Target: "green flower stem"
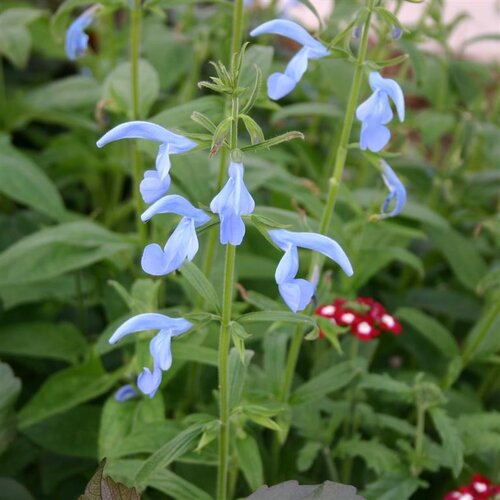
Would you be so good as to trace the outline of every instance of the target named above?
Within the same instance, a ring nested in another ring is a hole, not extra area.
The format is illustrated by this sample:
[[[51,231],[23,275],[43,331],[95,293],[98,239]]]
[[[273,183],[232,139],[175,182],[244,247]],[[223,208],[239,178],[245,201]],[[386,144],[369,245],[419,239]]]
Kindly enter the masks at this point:
[[[230,62],[232,59],[233,55],[239,52],[241,45],[242,40],[243,18],[243,14],[244,0],[235,0],[234,4],[233,13],[232,37],[231,42],[231,47]]]
[[[134,0],[131,15],[130,42],[131,78],[131,86],[132,102],[131,119],[136,120],[140,118],[139,81],[140,36],[141,30],[142,13],[141,0]],[[133,141],[131,151],[134,184],[133,189],[134,202],[136,207],[136,221],[141,247],[147,246],[147,230],[141,219],[141,213],[145,210],[140,193],[139,186],[142,179],[142,157],[136,141]]]
[[[329,157],[328,170],[333,171],[329,180],[329,187],[326,201],[321,220],[319,232],[326,235],[329,230],[336,203],[338,191],[340,187],[347,154],[347,150],[353,122],[359,97],[365,60],[368,46],[368,37],[371,18],[375,4],[375,0],[369,0],[368,6],[369,12],[364,25],[363,34],[357,59],[356,67],[348,102],[338,148],[336,152],[332,151]],[[283,386],[280,396],[281,402],[286,402],[289,397],[293,376],[295,371],[303,337],[303,326],[299,324],[292,339],[288,354]],[[309,272],[310,279],[314,272],[321,271],[324,259],[313,258]]]
[[[219,378],[219,417],[220,421],[219,438],[219,459],[217,489],[217,500],[226,500],[228,491],[228,474],[230,430],[229,379],[229,363],[230,329],[234,281],[236,246],[227,243],[225,260],[222,315],[219,340],[218,362]],[[232,118],[230,138],[230,147],[231,151],[237,148],[239,104],[238,97],[233,95],[231,102],[231,114]]]
[[[219,444],[219,459],[217,489],[217,500],[225,500],[227,496],[229,449],[230,428],[229,415],[230,411],[229,404],[229,358],[230,336],[230,328],[233,288],[236,247],[232,245],[228,244],[226,248],[224,279],[223,304],[222,319],[220,331],[218,365],[219,363],[219,395],[220,417]]]
[[[414,454],[414,460],[411,469],[413,476],[418,477],[420,474],[422,469],[421,465],[423,446],[423,441],[425,429],[425,419],[427,407],[423,402],[419,402],[417,408],[417,422],[415,439]]]

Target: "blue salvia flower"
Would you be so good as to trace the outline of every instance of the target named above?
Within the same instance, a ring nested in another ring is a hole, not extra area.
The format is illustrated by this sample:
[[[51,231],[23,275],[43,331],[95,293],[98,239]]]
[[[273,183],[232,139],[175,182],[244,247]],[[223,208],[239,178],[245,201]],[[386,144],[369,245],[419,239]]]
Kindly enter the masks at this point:
[[[242,163],[235,162],[231,162],[228,171],[229,175],[229,179],[221,191],[212,200],[210,207],[213,213],[219,214],[221,224],[220,233],[220,240],[221,244],[241,245],[245,232],[245,225],[241,216],[251,214],[255,207],[255,203],[244,182],[244,168]]]
[[[404,96],[400,87],[397,82],[391,79],[386,79],[376,72],[370,72],[369,81],[373,94],[365,101],[358,106],[356,113],[357,119],[362,122],[360,146],[363,150],[368,149],[374,152],[378,152],[389,142],[390,136],[390,131],[385,125],[391,121],[393,117],[393,113],[390,105],[389,98],[394,102],[400,122],[404,121],[405,109]]]
[[[391,31],[391,37],[395,40],[400,40],[403,34],[403,29],[399,26],[393,25]]]
[[[399,215],[399,214],[405,206],[407,197],[405,188],[391,167],[383,160],[381,160],[382,169],[383,169],[382,177],[386,185],[390,192],[386,198],[381,208],[381,218],[393,217]],[[395,199],[394,208],[389,212],[389,207],[393,199]]]
[[[88,46],[89,36],[84,31],[93,21],[95,13],[100,7],[100,5],[94,5],[87,9],[71,24],[66,33],[65,46],[66,54],[70,60],[74,60],[82,55],[86,52]]]
[[[320,42],[315,39],[303,28],[292,21],[280,19],[276,19],[262,24],[253,30],[250,35],[255,37],[264,34],[277,34],[292,39],[303,46],[291,60],[286,68],[284,73],[277,72],[270,75],[267,82],[268,95],[272,100],[277,100],[289,94],[296,86],[307,69],[309,59],[317,59],[327,56],[329,52]]]
[[[153,203],[166,193],[170,186],[170,178],[169,173],[171,165],[169,154],[178,154],[186,152],[196,147],[196,143],[189,139],[181,135],[172,132],[159,125],[144,121],[129,121],[121,124],[115,127],[102,136],[97,142],[97,146],[100,148],[109,143],[117,140],[126,139],[147,139],[161,143],[156,160],[156,170],[147,170],[144,174],[144,178],[140,185],[140,191],[143,198],[146,203]]]
[[[313,250],[323,254],[337,263],[349,277],[353,274],[352,266],[347,256],[339,244],[330,238],[321,234],[305,232],[293,232],[282,229],[269,230],[269,235],[277,246],[285,252],[276,269],[275,277],[281,296],[290,309],[295,312],[305,309],[310,302],[315,291],[315,284],[304,279],[296,279],[299,267],[298,247]]]
[[[125,336],[134,333],[151,330],[159,330],[150,343],[150,353],[153,359],[153,371],[145,367],[139,376],[137,382],[138,387],[143,393],[153,397],[161,383],[162,375],[162,371],[166,371],[170,368],[172,363],[171,342],[172,337],[179,335],[187,331],[192,327],[191,323],[183,318],[172,318],[163,314],[153,313],[144,313],[131,318],[121,325],[114,333],[109,341],[112,345]]]
[[[115,395],[115,399],[119,402],[125,402],[132,399],[136,398],[139,394],[137,390],[133,385],[129,384],[128,384],[121,387],[116,391]]]
[[[186,259],[192,260],[196,254],[199,247],[196,228],[208,222],[210,218],[203,210],[195,208],[189,201],[179,195],[168,195],[155,202],[141,215],[142,221],[147,221],[157,214],[164,213],[171,213],[183,216],[181,220],[166,243],[163,249],[157,244],[150,244],[145,247],[141,262],[143,270],[147,273],[156,276],[165,275],[180,268]]]

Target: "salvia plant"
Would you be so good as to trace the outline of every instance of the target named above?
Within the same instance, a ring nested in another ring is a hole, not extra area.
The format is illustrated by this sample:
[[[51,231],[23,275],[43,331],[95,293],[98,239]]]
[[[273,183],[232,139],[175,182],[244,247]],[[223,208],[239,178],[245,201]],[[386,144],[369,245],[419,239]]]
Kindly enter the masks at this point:
[[[312,0],[196,2],[177,0],[64,0],[49,20],[46,12],[25,4],[0,10],[0,145],[2,209],[13,215],[18,204],[30,210],[0,221],[3,227],[17,226],[15,242],[0,253],[0,295],[6,315],[0,327],[0,355],[13,356],[12,368],[1,362],[0,497],[31,499],[31,485],[41,477],[37,498],[251,499],[284,498],[390,499],[433,498],[468,500],[499,498],[500,416],[494,407],[498,402],[499,301],[492,202],[495,196],[492,148],[497,146],[499,100],[489,91],[494,79],[483,66],[452,59],[448,38],[460,21],[444,22],[441,0],[429,0],[415,26],[403,27],[397,17],[403,5],[423,3],[416,0],[337,1],[328,20],[321,17]],[[79,72],[24,93],[8,86],[28,60],[33,37],[35,51],[65,61],[59,70]],[[422,37],[437,39],[447,57],[425,54],[416,46]],[[317,19],[316,32],[292,15],[300,7]],[[480,74],[488,95],[473,80]]]

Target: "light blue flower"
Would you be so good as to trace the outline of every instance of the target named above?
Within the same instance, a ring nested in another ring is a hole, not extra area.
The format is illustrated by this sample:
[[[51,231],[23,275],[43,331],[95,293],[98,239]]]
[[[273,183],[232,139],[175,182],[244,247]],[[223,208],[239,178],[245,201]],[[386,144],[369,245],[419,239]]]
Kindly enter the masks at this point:
[[[269,230],[269,235],[277,246],[285,252],[276,269],[275,277],[281,296],[290,309],[295,312],[305,309],[310,302],[315,291],[315,285],[307,280],[296,278],[299,268],[298,247],[314,250],[323,254],[337,263],[349,277],[353,274],[352,266],[347,256],[339,244],[330,238],[320,234],[305,232],[293,232],[282,229]]]
[[[134,385],[128,384],[124,385],[117,390],[115,394],[115,400],[119,402],[125,402],[132,399],[136,398],[139,394],[137,390]]]
[[[241,216],[251,214],[255,207],[255,203],[244,182],[244,168],[243,163],[231,162],[228,171],[229,175],[229,179],[223,188],[213,199],[210,205],[212,212],[219,214],[221,226],[220,231],[220,240],[221,244],[241,245],[245,232],[245,225]]]
[[[286,68],[284,73],[277,72],[270,75],[267,82],[268,95],[272,100],[277,100],[289,94],[295,87],[302,77],[307,68],[309,59],[317,59],[327,56],[329,52],[320,42],[315,39],[303,28],[297,24],[291,21],[282,19],[276,19],[262,24],[253,30],[250,35],[255,37],[264,34],[277,34],[292,39],[303,46],[291,60]]]
[[[403,29],[399,26],[393,25],[391,31],[391,37],[395,40],[400,40],[403,34]]]
[[[155,215],[161,213],[174,213],[183,217],[162,250],[159,244],[150,244],[145,247],[141,262],[143,270],[147,273],[156,276],[165,275],[180,268],[186,259],[192,260],[196,254],[199,247],[196,228],[208,222],[210,218],[203,210],[195,208],[189,201],[179,195],[168,195],[155,202],[140,216],[145,222]]]
[[[382,177],[386,185],[390,192],[386,198],[381,208],[381,218],[393,217],[399,215],[399,214],[405,206],[407,197],[405,188],[391,167],[382,159],[381,163],[383,171]],[[389,209],[390,203],[394,198],[395,200],[394,208],[390,212]]]
[[[196,143],[189,139],[181,135],[172,132],[159,125],[144,121],[131,121],[118,125],[109,131],[97,141],[97,146],[100,148],[109,143],[117,140],[126,139],[147,139],[161,143],[156,160],[156,170],[147,170],[144,175],[144,178],[140,186],[141,195],[146,203],[152,203],[157,200],[168,191],[170,184],[170,178],[169,173],[171,165],[170,158],[170,154],[178,154],[186,152],[196,147]]]
[[[88,46],[89,36],[84,31],[93,21],[95,13],[100,7],[100,5],[94,5],[87,9],[76,19],[75,19],[66,32],[65,46],[66,54],[70,60],[74,60],[78,57],[84,54]]]
[[[126,335],[142,331],[153,330],[159,330],[150,343],[150,353],[153,359],[153,371],[145,367],[139,376],[137,382],[138,387],[143,393],[153,397],[161,383],[162,375],[162,371],[166,371],[170,368],[172,363],[171,344],[171,338],[181,334],[187,331],[192,327],[191,323],[183,318],[172,318],[163,314],[153,313],[145,313],[132,317],[120,326],[114,333],[108,342],[114,344]]]
[[[376,72],[370,72],[369,81],[373,94],[365,101],[358,106],[356,113],[357,119],[362,122],[360,146],[363,150],[368,149],[374,152],[378,152],[389,142],[390,136],[390,131],[385,125],[391,121],[393,117],[393,113],[390,105],[389,98],[394,102],[400,122],[404,121],[405,109],[404,96],[400,87],[397,82],[391,79],[386,79]]]

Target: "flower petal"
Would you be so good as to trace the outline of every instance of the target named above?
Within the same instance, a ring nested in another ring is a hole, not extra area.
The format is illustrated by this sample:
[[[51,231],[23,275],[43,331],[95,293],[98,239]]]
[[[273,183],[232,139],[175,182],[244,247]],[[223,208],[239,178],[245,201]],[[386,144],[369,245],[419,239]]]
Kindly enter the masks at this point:
[[[383,125],[371,120],[363,122],[361,131],[360,144],[360,148],[363,150],[369,149],[370,151],[377,152],[381,151],[389,141],[391,136],[389,129]]]
[[[397,216],[403,209],[406,203],[407,196],[405,188],[393,170],[385,161],[381,160],[383,171],[383,175],[382,175],[384,182],[390,191],[383,204],[381,217],[384,218]],[[392,211],[388,212],[390,203],[395,197],[395,205]]]
[[[170,153],[174,154],[178,153],[182,153],[192,149],[197,145],[193,141],[181,135],[176,134],[159,125],[145,121],[131,121],[120,124],[109,131],[97,141],[97,146],[101,148],[105,145],[111,142],[122,139],[146,139],[170,144]]]
[[[286,250],[289,243],[295,246],[312,250],[319,252],[330,258],[338,264],[349,277],[354,273],[350,262],[347,256],[339,244],[331,238],[320,234],[307,232],[294,232],[282,229],[269,230],[269,234],[273,240],[282,250]]]
[[[252,213],[255,207],[255,203],[244,182],[244,166],[240,163],[232,162],[229,167],[229,179],[223,188],[213,199],[210,205],[212,212],[219,214],[221,222],[220,241],[223,245],[229,243],[235,245],[240,245],[245,233],[245,225],[240,215],[248,215]]]
[[[381,124],[385,124],[391,121],[393,117],[392,109],[391,109],[387,95],[383,91],[377,90],[365,101],[359,105],[356,111],[356,118],[362,122],[370,120]]]
[[[396,107],[399,119],[402,123],[404,121],[405,113],[405,108],[404,95],[400,86],[395,80],[383,78],[378,72],[371,72],[369,76],[369,81],[370,85],[373,90],[382,89],[392,99]]]
[[[143,199],[145,203],[150,204],[158,200],[167,193],[171,182],[170,176],[165,177],[164,179],[160,179],[159,173],[155,170],[149,170],[144,172],[144,178],[141,182],[139,188]]]
[[[279,285],[279,291],[284,301],[293,312],[297,312],[305,309],[310,302],[315,291],[315,287],[309,282],[303,279],[294,279]]]
[[[294,245],[289,244],[285,252],[276,269],[275,276],[276,283],[280,285],[293,279],[294,279],[298,272],[299,268],[299,258],[297,249]]]
[[[304,47],[300,50],[299,50],[289,62],[285,71],[285,75],[290,77],[293,80],[298,83],[304,74],[307,69],[308,63],[308,58],[310,51],[308,47]]]
[[[166,371],[170,368],[172,364],[171,341],[172,336],[170,330],[162,330],[150,341],[150,353],[154,361],[154,366],[158,366],[161,370]]]
[[[193,219],[184,216],[168,240],[163,250],[156,244],[147,245],[144,250],[141,262],[141,266],[146,273],[156,276],[163,276],[180,268],[186,259],[191,260],[198,251],[198,240]]]
[[[68,29],[66,34],[65,45],[66,54],[70,60],[74,60],[85,52],[88,46],[89,36],[84,31],[93,21],[95,13],[100,7],[100,5],[94,5],[87,9],[77,18],[73,22]]]
[[[160,368],[155,366],[152,373],[149,368],[144,368],[138,378],[137,383],[138,386],[141,391],[142,392],[152,398],[155,394],[161,383],[162,377],[162,373]]]
[[[155,313],[145,313],[134,316],[121,325],[110,338],[109,343],[114,344],[123,337],[129,334],[142,331],[168,329],[175,333],[182,333],[188,330],[192,327],[191,323],[183,318],[172,318],[166,315]]]
[[[318,41],[314,38],[302,27],[296,23],[288,20],[279,19],[275,19],[262,24],[250,32],[250,35],[254,37],[264,34],[274,34],[283,36],[291,39],[302,45],[313,49],[318,54],[323,54],[324,57],[328,54],[328,50]]]
[[[273,100],[279,100],[293,91],[297,84],[297,82],[292,78],[283,73],[275,72],[268,77],[267,84],[267,93],[269,98]]]
[[[121,387],[116,391],[115,396],[115,400],[119,402],[125,402],[132,399],[136,398],[138,396],[138,392],[134,385],[130,385],[132,384],[128,384]]]
[[[210,218],[203,210],[196,208],[185,198],[179,195],[168,195],[154,202],[141,216],[141,219],[145,222],[152,218],[155,214],[172,213],[193,219],[196,227],[198,227],[208,222]]]

